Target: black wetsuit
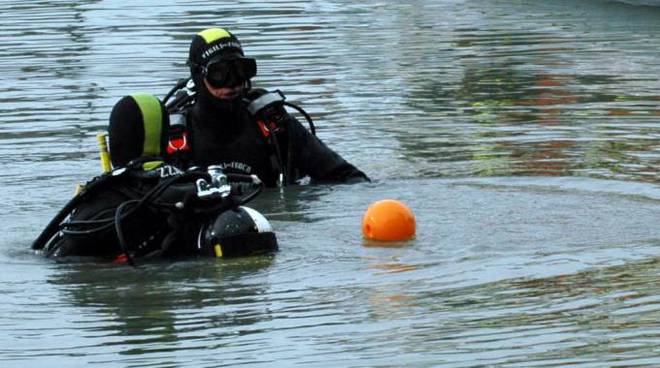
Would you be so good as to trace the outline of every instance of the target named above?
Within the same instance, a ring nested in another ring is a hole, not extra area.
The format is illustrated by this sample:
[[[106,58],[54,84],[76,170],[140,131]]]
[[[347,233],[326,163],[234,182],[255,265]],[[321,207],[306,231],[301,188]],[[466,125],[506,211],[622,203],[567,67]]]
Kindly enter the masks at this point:
[[[277,144],[271,144],[254,117],[248,112],[245,101],[236,101],[230,104],[220,102],[209,96],[208,91],[202,88],[194,105],[186,111],[186,116],[192,151],[190,158],[183,166],[198,166],[221,165],[228,173],[255,174],[269,187],[276,186],[282,172],[287,185],[309,175],[313,182],[352,182],[369,181],[367,176],[328,147],[281,107],[276,112],[277,128],[272,130]],[[266,91],[251,91],[248,95],[257,96]]]

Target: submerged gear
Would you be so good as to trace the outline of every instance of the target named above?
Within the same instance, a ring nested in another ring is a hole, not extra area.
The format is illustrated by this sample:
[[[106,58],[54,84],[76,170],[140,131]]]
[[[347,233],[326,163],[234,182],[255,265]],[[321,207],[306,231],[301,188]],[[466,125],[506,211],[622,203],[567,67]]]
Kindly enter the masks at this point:
[[[122,167],[135,158],[146,156],[163,157],[166,150],[169,119],[164,106],[155,96],[144,93],[137,93],[124,97],[115,104],[111,112],[108,131],[109,135],[110,157],[114,167]]]
[[[254,177],[227,175],[217,168],[209,168],[208,172],[194,171],[183,173],[171,166],[163,165],[153,171],[143,171],[140,164],[96,178],[58,214],[34,243],[32,249],[44,249],[48,256],[57,257],[71,256],[124,257],[131,263],[134,258],[146,256],[158,256],[205,255],[214,253],[215,244],[198,240],[207,238],[201,234],[214,226],[218,218],[226,218],[225,211],[240,211],[240,205],[249,201],[260,191],[261,183]],[[223,244],[223,256],[244,255],[277,250],[277,243],[272,229],[264,231],[271,234],[252,237],[248,233],[253,233],[253,221],[245,217],[244,231],[239,231],[245,239],[250,239],[249,245],[243,245],[231,240],[225,243],[225,238],[234,238],[235,233],[222,234],[218,232],[213,242]],[[232,185],[238,181],[252,183],[252,190],[245,195],[239,195]],[[247,249],[236,249],[243,246]]]

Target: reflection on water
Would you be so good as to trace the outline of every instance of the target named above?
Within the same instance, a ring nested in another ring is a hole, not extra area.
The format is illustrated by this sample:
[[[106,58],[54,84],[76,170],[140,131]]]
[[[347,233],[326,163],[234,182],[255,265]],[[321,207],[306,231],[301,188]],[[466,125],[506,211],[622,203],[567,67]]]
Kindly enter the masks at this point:
[[[420,291],[420,285],[400,285],[408,291],[401,295],[392,294],[393,284],[369,297],[375,312],[373,319],[380,321],[396,321],[412,319],[411,323],[393,326],[385,331],[374,331],[369,341],[349,336],[350,348],[358,350],[379,345],[382,350],[395,349],[397,344],[404,344],[404,356],[409,356],[418,363],[440,362],[453,366],[471,366],[480,361],[489,365],[526,366],[541,364],[549,366],[599,366],[617,364],[629,366],[657,364],[658,354],[646,348],[647,341],[658,341],[656,321],[660,314],[658,289],[647,285],[657,284],[658,258],[641,262],[535,280],[517,279],[465,288],[458,288],[437,292]],[[443,352],[437,356],[425,360],[415,356],[414,351]],[[392,328],[398,338],[392,339]]]
[[[486,12],[475,19],[477,26],[442,29],[447,36],[434,45],[432,37],[441,32],[421,32],[406,41],[417,41],[429,47],[415,58],[413,75],[404,82],[412,87],[407,104],[420,111],[405,127],[395,127],[409,159],[425,163],[424,175],[575,175],[640,180],[657,182],[659,165],[658,148],[659,85],[656,71],[659,65],[655,48],[651,51],[646,45],[657,43],[646,35],[657,31],[658,9],[628,10],[639,18],[623,30],[611,23],[626,22],[630,13],[615,12],[610,4],[598,4],[589,13],[567,14],[568,10],[555,5],[540,8],[513,1],[508,14]],[[529,30],[527,25],[511,18],[527,11],[532,11],[526,18],[541,23],[538,29]],[[590,21],[595,22],[584,28],[574,22]]]
[[[208,326],[219,330],[231,326],[249,325],[268,319],[268,312],[258,298],[269,286],[263,270],[271,264],[272,258],[256,258],[209,264],[209,267],[199,268],[192,265],[175,265],[168,267],[161,265],[146,265],[140,269],[118,274],[115,266],[98,271],[89,266],[69,267],[48,282],[59,286],[66,301],[77,308],[90,309],[96,314],[105,316],[94,330],[106,336],[123,336],[122,340],[113,342],[108,345],[128,345],[132,339],[147,340],[159,343],[154,348],[162,349],[169,342],[175,342],[187,331],[205,329],[207,334],[198,336],[204,341],[223,338],[207,328]],[[125,354],[140,353],[129,350]],[[199,314],[205,308],[204,316]]]
[[[544,2],[513,0],[455,0],[398,2],[304,1],[238,2],[81,0],[20,2],[7,0],[0,3],[0,173],[5,231],[0,250],[0,367],[42,366],[53,360],[65,366],[331,366],[514,366],[659,366],[657,325],[660,198],[660,7],[652,1],[563,0]],[[94,134],[105,126],[111,105],[125,94],[142,91],[165,95],[176,79],[185,76],[188,43],[193,33],[216,24],[233,29],[260,67],[255,86],[281,90],[315,116],[320,137],[376,180],[372,183],[354,186],[314,186],[267,191],[251,204],[272,219],[282,249],[276,256],[232,261],[193,260],[176,264],[148,264],[136,269],[112,266],[51,263],[26,251],[32,238],[69,197],[75,184],[99,173]],[[369,202],[388,197],[403,199],[417,214],[419,231],[413,241],[386,247],[360,239],[359,221]]]
[[[0,138],[29,151],[17,159],[32,162],[54,157],[60,160],[90,160],[95,148],[85,138],[104,126],[111,104],[122,95],[140,89],[163,95],[175,79],[188,73],[184,64],[189,36],[203,24],[215,23],[220,10],[223,22],[239,32],[248,52],[260,61],[257,84],[267,88],[282,87],[293,100],[304,100],[306,108],[322,121],[322,133],[351,158],[379,178],[404,175],[413,176],[573,175],[658,182],[659,101],[657,23],[660,9],[600,1],[567,1],[531,5],[517,0],[487,3],[457,1],[398,3],[385,2],[376,7],[327,2],[316,4],[315,11],[301,2],[265,9],[249,2],[220,9],[184,3],[170,5],[148,15],[149,4],[117,6],[93,0],[3,5],[5,21],[0,58],[8,73],[2,77],[10,88],[0,93],[5,123]],[[362,146],[381,153],[382,160],[364,157]],[[13,152],[3,149],[3,164]],[[154,25],[154,31],[145,31],[144,24]]]
[[[3,366],[39,365],[49,357],[74,365],[117,366],[185,366],[252,365],[369,366],[386,365],[466,367],[484,365],[529,366],[530,362],[549,366],[631,364],[652,364],[658,358],[655,322],[659,313],[657,268],[660,237],[655,226],[660,215],[658,188],[642,184],[628,192],[589,192],[594,182],[529,180],[512,185],[506,178],[495,180],[416,180],[412,191],[400,182],[352,186],[310,187],[289,193],[267,192],[257,205],[273,202],[274,222],[282,249],[276,256],[219,261],[211,260],[145,264],[136,269],[116,265],[56,264],[32,255],[14,252],[11,260],[3,254],[0,281],[6,303],[0,304],[0,318],[0,360]],[[368,202],[396,194],[415,208],[420,232],[414,241],[391,248],[364,243],[359,234],[359,217]]]

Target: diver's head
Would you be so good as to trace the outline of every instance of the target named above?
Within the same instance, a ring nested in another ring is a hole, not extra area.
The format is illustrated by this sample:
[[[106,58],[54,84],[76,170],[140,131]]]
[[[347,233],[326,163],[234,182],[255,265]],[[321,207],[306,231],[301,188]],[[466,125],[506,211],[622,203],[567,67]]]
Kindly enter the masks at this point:
[[[215,99],[226,101],[234,100],[242,95],[244,90],[249,87],[250,79],[256,75],[257,68],[255,59],[245,57],[241,44],[235,36],[223,28],[211,28],[200,32],[194,36],[190,47],[188,62],[194,82],[200,88],[206,91]]]
[[[114,167],[121,167],[133,160],[142,157],[163,157],[167,147],[167,133],[169,125],[169,118],[161,101],[155,96],[144,93],[134,93],[120,99],[114,106],[111,112],[108,131],[109,135],[110,158]]]

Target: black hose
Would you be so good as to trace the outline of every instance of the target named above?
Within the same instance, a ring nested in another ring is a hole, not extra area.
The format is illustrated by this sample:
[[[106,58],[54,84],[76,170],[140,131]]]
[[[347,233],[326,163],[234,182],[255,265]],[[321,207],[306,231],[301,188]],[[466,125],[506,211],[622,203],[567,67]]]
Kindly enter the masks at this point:
[[[254,199],[257,195],[261,193],[264,187],[265,189],[265,185],[263,182],[259,182],[259,185],[251,192],[245,195],[239,196],[241,197],[236,197],[233,201],[237,206],[242,205],[249,202]]]
[[[135,203],[139,203],[141,200],[129,200],[119,205],[115,213],[115,218],[114,222],[116,233],[120,247],[123,253],[126,257],[128,264],[134,267],[136,266],[132,256],[129,251],[128,245],[125,238],[121,227],[122,213],[124,208],[129,205]]]
[[[194,100],[194,95],[190,95],[186,93],[187,94],[184,94],[172,101],[172,103],[166,106],[166,111],[169,113],[174,113],[180,110]]]
[[[120,204],[115,212],[114,223],[116,233],[119,244],[122,251],[125,254],[128,264],[135,267],[137,265],[129,251],[129,246],[122,229],[121,222],[140,208],[151,201],[151,198],[158,197],[165,190],[172,185],[182,180],[190,177],[199,178],[201,175],[207,177],[207,174],[196,172],[191,172],[169,179],[164,182],[159,184],[147,193],[143,198],[139,199],[126,201]],[[124,209],[128,206],[128,205],[136,204],[124,214]]]
[[[116,218],[116,214],[111,217],[95,220],[82,220],[63,223],[59,226],[64,235],[90,235],[107,230],[115,226]],[[154,196],[153,192],[157,190],[162,186],[164,186],[163,190],[170,186],[174,183],[174,179],[170,182],[161,183],[146,193],[140,201],[150,198]],[[69,228],[73,227],[81,226],[83,225],[99,225],[99,226],[82,230],[73,230]],[[137,208],[132,208],[125,216],[132,214]],[[127,202],[136,201],[134,200],[130,200],[121,203],[120,206]],[[160,194],[160,190],[159,192],[156,194]]]
[[[114,224],[114,216],[113,218],[102,222],[99,226],[92,228],[84,230],[72,230],[67,228],[67,224],[62,224],[62,230],[61,230],[64,235],[72,235],[76,236],[83,235],[91,235],[111,228]]]
[[[249,202],[253,199],[262,191],[265,186],[265,185],[262,181],[260,184],[255,190],[248,194],[240,197],[236,201],[238,205],[241,205]]]
[[[65,223],[61,224],[61,228],[70,227],[92,225],[96,225],[105,223],[113,220],[114,216],[114,208],[108,208],[101,211],[94,216],[94,219],[86,220],[78,220],[72,221],[70,220]],[[110,217],[99,218],[106,213],[112,213]]]
[[[285,120],[287,125],[286,130],[288,135],[287,150],[287,160],[286,164],[287,176],[290,182],[287,182],[287,184],[292,184],[294,176],[293,170],[294,144],[294,133],[292,128],[291,130],[291,123],[289,120]]]
[[[166,105],[168,100],[178,91],[182,89],[188,82],[191,78],[190,77],[188,78],[180,79],[177,83],[166,95],[163,99],[163,104]]]
[[[292,107],[303,115],[307,121],[309,125],[311,133],[316,137],[316,133],[315,126],[311,117],[307,112],[300,107],[296,105],[286,101],[283,101],[283,104],[286,106]]]
[[[238,183],[242,182],[255,184],[255,189],[251,192],[246,195],[239,197],[234,201],[237,205],[241,205],[247,203],[253,199],[265,188],[265,184],[261,181],[255,183],[252,175],[229,173],[225,175],[227,176],[228,182],[233,183]]]

